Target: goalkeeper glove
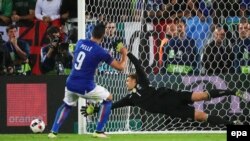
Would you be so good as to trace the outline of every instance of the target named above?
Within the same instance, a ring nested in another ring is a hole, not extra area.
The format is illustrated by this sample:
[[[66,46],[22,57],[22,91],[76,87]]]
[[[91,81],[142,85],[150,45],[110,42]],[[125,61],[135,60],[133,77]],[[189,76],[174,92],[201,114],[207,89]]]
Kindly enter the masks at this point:
[[[115,51],[120,52],[121,48],[123,48],[124,47],[123,42],[122,40],[118,40],[113,43],[113,47]]]
[[[91,115],[99,111],[99,107],[95,107],[91,104],[90,104],[86,106],[82,106],[80,111],[82,112],[80,113],[86,117],[89,115]]]

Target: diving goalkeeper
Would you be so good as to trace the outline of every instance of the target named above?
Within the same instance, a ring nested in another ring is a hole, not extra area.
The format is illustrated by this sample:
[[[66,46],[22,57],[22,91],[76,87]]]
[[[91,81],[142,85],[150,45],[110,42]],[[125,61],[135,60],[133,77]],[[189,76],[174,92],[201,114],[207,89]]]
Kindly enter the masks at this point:
[[[173,117],[178,117],[184,119],[191,119],[197,121],[203,122],[207,122],[214,125],[222,126],[230,124],[242,124],[239,120],[233,121],[229,121],[225,120],[218,116],[214,115],[210,115],[202,111],[197,110],[193,107],[188,105],[194,103],[195,101],[210,100],[211,98],[215,98],[223,96],[234,95],[243,98],[243,92],[239,91],[235,92],[227,90],[215,90],[200,92],[174,91],[176,90],[169,89],[165,87],[161,87],[157,89],[151,86],[146,74],[140,64],[139,60],[132,54],[128,53],[127,55],[130,60],[135,66],[136,74],[132,74],[128,75],[126,82],[127,88],[130,93],[123,98],[116,102],[112,104],[112,109],[128,106],[137,106],[140,108],[152,113],[159,113],[167,115]],[[86,116],[98,111],[99,107],[94,107],[92,104],[87,106],[82,106],[81,113]]]

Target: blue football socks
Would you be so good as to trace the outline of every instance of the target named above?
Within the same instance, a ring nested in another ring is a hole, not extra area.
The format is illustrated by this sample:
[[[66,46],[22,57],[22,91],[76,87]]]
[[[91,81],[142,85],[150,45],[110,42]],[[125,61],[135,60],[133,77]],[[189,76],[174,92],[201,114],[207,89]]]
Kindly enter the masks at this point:
[[[54,121],[53,126],[51,130],[51,132],[56,133],[58,133],[59,129],[60,128],[62,124],[68,116],[72,108],[72,107],[64,103],[59,107],[59,109],[57,111],[56,117]]]
[[[103,129],[108,120],[110,113],[111,113],[112,101],[103,101],[103,102],[100,108],[99,113],[99,117],[96,129],[97,132],[103,132],[104,129]]]

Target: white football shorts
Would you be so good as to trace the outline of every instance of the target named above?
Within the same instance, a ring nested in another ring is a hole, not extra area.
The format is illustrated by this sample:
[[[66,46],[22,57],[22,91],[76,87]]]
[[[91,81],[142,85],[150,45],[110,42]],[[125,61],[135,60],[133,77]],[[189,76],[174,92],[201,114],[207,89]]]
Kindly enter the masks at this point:
[[[79,97],[84,98],[91,102],[102,102],[102,101],[107,99],[110,94],[110,92],[105,88],[101,86],[97,85],[96,86],[93,90],[88,93],[85,94],[85,95],[77,93],[70,91],[65,87],[65,95],[63,100],[67,105],[72,106],[76,106],[77,104],[78,99]]]

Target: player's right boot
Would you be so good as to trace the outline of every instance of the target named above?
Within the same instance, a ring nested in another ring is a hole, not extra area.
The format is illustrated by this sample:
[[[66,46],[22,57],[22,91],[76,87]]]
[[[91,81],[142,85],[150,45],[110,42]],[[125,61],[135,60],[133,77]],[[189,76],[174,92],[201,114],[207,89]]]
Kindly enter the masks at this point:
[[[243,123],[239,120],[234,120],[233,123],[233,125],[243,125]]]
[[[103,132],[95,132],[95,134],[94,132],[92,136],[95,138],[108,138],[108,136]]]
[[[48,134],[48,138],[56,138],[57,136],[57,134],[53,132],[51,132]]]
[[[239,97],[244,100],[247,101],[249,98],[247,94],[248,93],[244,93],[243,91],[240,90],[237,90],[235,94],[238,98]]]

